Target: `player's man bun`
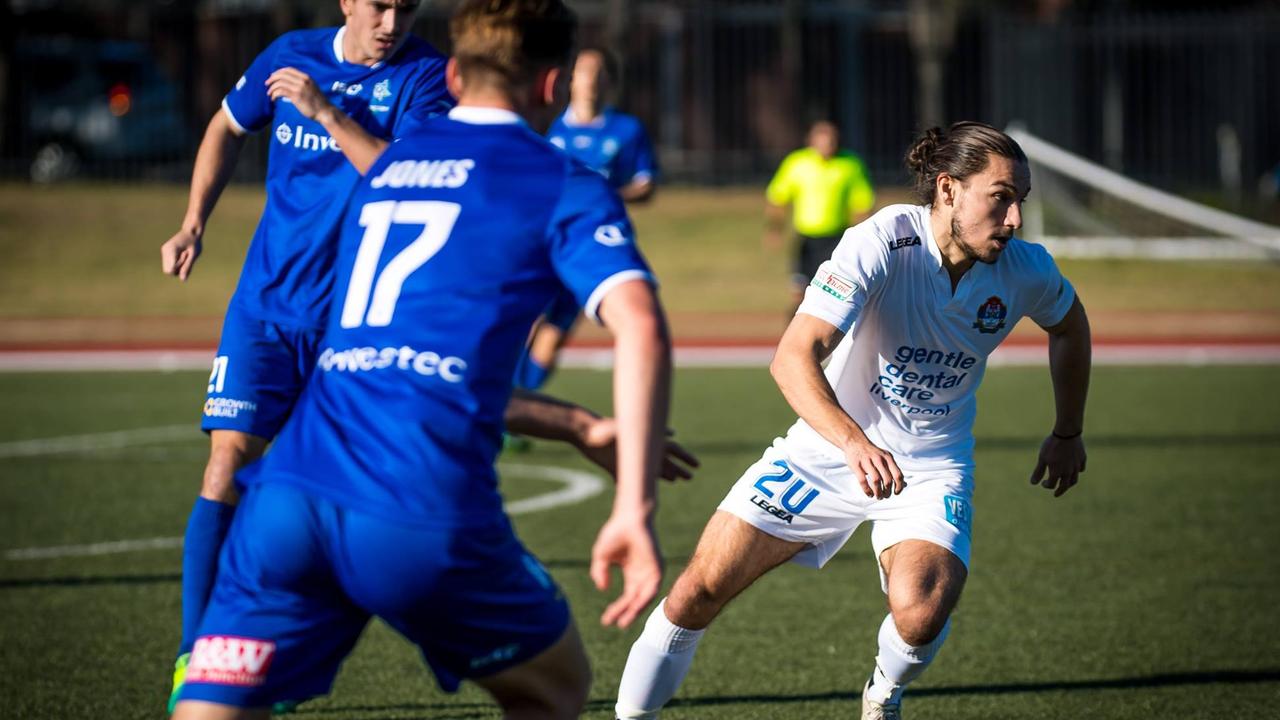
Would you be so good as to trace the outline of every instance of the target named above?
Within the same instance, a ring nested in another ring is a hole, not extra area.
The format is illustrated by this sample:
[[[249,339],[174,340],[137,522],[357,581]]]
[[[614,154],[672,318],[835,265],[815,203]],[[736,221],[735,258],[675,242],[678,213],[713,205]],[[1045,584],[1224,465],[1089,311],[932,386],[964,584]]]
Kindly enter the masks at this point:
[[[913,177],[913,192],[921,204],[930,205],[935,201],[937,176],[944,174],[961,181],[983,170],[989,161],[989,155],[995,154],[1023,163],[1027,162],[1026,155],[1014,140],[1000,130],[981,122],[963,121],[952,124],[945,132],[939,127],[929,128],[920,135],[907,151],[905,162]]]
[[[462,0],[449,22],[454,57],[461,73],[470,83],[497,82],[509,86],[528,82],[542,68],[568,66],[576,43],[577,16],[560,0]]]

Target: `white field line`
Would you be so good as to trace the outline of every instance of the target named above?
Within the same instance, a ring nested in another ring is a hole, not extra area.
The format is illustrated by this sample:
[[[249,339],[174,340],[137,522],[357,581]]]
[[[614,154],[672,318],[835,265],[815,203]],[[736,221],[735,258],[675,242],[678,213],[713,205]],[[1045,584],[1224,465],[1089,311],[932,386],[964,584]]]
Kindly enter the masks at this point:
[[[541,466],[521,464],[501,464],[499,468],[503,476],[555,481],[564,485],[560,489],[508,503],[505,508],[510,516],[542,511],[579,502],[599,494],[606,488],[606,482],[598,476],[589,472],[554,466]],[[84,544],[26,548],[9,550],[4,553],[5,560],[16,561],[107,555],[143,551],[168,550],[183,547],[183,537],[159,537]]]
[[[151,371],[208,370],[213,351],[180,351],[139,350],[135,351],[86,351],[0,352],[0,372],[97,371]],[[1095,365],[1142,365],[1280,364],[1280,344],[1156,344],[1137,343],[1133,344],[1094,344],[1094,361]],[[774,349],[772,345],[729,347],[678,346],[673,354],[677,367],[706,368],[765,367],[773,357]],[[1047,363],[1047,352],[1043,346],[1016,345],[998,348],[988,363],[992,366],[1042,365]],[[604,370],[612,368],[612,350],[597,348],[566,348],[560,363],[561,367]]]
[[[90,434],[26,440],[0,443],[0,458],[31,457],[61,454],[104,451],[139,445],[196,440],[203,437],[194,422],[180,425],[174,425]]]

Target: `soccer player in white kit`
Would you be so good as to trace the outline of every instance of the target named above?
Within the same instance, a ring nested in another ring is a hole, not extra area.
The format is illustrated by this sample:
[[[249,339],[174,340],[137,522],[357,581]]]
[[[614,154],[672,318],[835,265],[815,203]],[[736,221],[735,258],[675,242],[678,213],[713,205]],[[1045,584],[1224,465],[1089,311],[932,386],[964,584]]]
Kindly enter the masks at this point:
[[[921,205],[890,205],[846,232],[831,259],[821,266],[776,351],[770,371],[799,419],[734,485],[709,522],[687,568],[649,618],[627,661],[615,709],[618,718],[655,718],[683,681],[702,633],[728,601],[769,570],[788,560],[820,568],[866,519],[873,522],[872,539],[890,612],[880,626],[876,663],[862,694],[862,718],[899,718],[902,691],[938,654],[967,575],[971,541],[975,397],[988,357],[1024,315],[1046,330],[1057,416],[1029,479],[1060,496],[1076,484],[1086,460],[1082,431],[1091,360],[1090,333],[1085,310],[1045,249],[1014,237],[1031,181],[1026,155],[1010,137],[986,124],[964,122],[922,134],[906,155]]]

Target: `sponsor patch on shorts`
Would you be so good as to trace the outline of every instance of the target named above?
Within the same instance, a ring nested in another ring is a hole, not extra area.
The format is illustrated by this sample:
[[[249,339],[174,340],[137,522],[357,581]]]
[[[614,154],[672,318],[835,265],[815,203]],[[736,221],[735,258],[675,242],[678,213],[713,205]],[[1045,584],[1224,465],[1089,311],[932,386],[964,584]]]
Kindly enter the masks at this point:
[[[198,639],[194,645],[184,682],[254,687],[263,685],[277,646],[273,641],[229,636],[205,636]]]
[[[855,281],[833,272],[821,269],[811,282],[811,285],[823,291],[841,301],[847,302],[859,291],[860,287]]]
[[[948,495],[943,498],[947,521],[967,534],[971,534],[972,512],[971,507],[968,501],[961,497]]]

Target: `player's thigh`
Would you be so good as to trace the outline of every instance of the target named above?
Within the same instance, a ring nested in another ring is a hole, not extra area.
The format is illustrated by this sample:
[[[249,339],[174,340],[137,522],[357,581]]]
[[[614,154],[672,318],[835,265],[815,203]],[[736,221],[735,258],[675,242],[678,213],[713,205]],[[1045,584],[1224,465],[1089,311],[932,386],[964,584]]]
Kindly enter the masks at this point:
[[[271,716],[270,708],[263,708],[249,709],[200,701],[186,701],[178,703],[171,720],[265,720]]]
[[[237,500],[237,493],[234,483],[234,474],[246,465],[259,459],[264,453],[268,443],[266,438],[234,430],[215,430],[210,430],[210,456],[205,468],[200,494],[207,499],[220,502],[234,504]]]
[[[230,430],[270,439],[274,438],[292,410],[315,362],[320,332],[314,330],[289,327],[261,320],[233,307],[226,314],[220,342],[208,383],[206,400],[203,409],[202,428],[207,431]]]
[[[367,623],[368,613],[354,605],[335,582],[328,538],[341,523],[340,512],[332,504],[279,484],[261,484],[250,487],[235,515],[220,557],[217,579],[198,631],[180,699],[245,708],[263,708],[280,701],[301,700],[328,692],[340,664]]]
[[[465,679],[479,681],[531,661],[561,640],[570,624],[569,608],[560,589],[539,562],[524,548],[505,521],[487,527],[459,528],[432,528],[397,525],[376,517],[348,512],[343,549],[346,560],[341,581],[348,594],[360,605],[380,617],[418,647],[443,690],[452,691]]]
[[[492,675],[476,678],[475,682],[491,694],[503,709],[507,718],[577,718],[585,704],[591,684],[591,671],[584,647],[576,627],[571,623],[556,643],[530,660]]]
[[[896,617],[904,624],[936,630],[955,607],[965,583],[971,554],[972,512],[972,478],[964,473],[907,473],[906,489],[900,494],[878,502],[870,513],[874,521],[872,540],[879,562],[882,584]]]

